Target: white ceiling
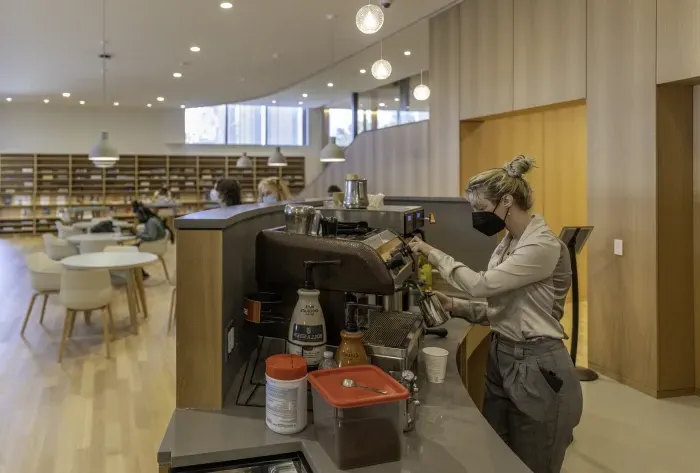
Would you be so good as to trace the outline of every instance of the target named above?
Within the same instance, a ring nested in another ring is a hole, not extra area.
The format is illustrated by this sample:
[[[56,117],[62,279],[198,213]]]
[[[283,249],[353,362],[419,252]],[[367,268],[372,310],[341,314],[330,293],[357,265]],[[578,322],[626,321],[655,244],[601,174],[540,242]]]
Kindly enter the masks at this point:
[[[395,0],[393,6],[385,11],[384,27],[376,35],[363,35],[355,26],[355,12],[368,0],[233,0],[234,7],[229,10],[220,9],[218,0],[108,0],[107,34],[108,51],[115,56],[108,64],[109,102],[118,101],[120,106],[141,107],[150,102],[156,107],[198,106],[245,101],[261,97],[264,103],[274,93],[281,103],[293,103],[302,100],[311,107],[333,102],[353,91],[363,91],[413,74],[427,67],[427,22],[422,20],[459,0]],[[86,100],[89,106],[101,103],[101,2],[96,0],[0,0],[0,101],[9,96],[16,102],[40,103],[45,98],[64,104]],[[369,72],[372,62],[379,58],[379,46],[375,44],[385,37],[384,58],[391,61],[395,71],[387,82],[375,81]],[[193,53],[188,49],[193,45],[201,46],[201,52]],[[173,72],[182,72],[183,78],[172,78]],[[162,104],[155,101],[158,95],[167,98]],[[60,97],[62,92],[71,92],[71,98]],[[367,68],[367,74],[361,76],[359,68]],[[411,50],[411,56],[403,56],[403,50]],[[331,89],[325,85],[330,81],[336,85]],[[299,97],[303,92],[310,95],[306,99]],[[297,84],[283,93],[276,92]]]

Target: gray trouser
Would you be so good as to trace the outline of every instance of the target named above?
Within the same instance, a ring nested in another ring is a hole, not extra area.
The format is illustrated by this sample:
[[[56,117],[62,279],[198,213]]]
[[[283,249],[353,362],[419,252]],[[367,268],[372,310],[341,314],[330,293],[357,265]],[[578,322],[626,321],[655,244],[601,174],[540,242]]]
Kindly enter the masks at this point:
[[[560,473],[566,450],[572,439],[573,428],[579,423],[582,411],[582,393],[578,377],[568,351],[560,340],[546,340],[524,343],[512,342],[494,334],[491,342],[486,373],[486,387],[483,414],[493,428],[521,460],[535,473]],[[564,383],[556,394],[539,368],[555,373]]]

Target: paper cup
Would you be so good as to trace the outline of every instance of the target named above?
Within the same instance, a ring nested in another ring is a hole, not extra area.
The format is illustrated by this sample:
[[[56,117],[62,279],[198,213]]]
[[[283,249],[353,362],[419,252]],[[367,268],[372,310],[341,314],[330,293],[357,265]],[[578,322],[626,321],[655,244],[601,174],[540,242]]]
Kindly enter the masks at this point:
[[[427,347],[422,349],[423,357],[426,370],[427,378],[430,383],[443,383],[445,378],[447,362],[449,353],[447,350],[436,347]]]

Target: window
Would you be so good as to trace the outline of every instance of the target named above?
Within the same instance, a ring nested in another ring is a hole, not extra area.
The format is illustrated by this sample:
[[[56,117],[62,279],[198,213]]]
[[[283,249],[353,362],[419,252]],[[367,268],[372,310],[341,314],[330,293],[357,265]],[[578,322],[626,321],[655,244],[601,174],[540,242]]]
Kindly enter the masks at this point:
[[[379,129],[394,126],[398,124],[398,111],[394,110],[377,110],[377,128]]]
[[[304,109],[300,107],[260,107],[266,110],[266,142],[269,145],[284,146],[303,146],[306,142],[306,114]]]
[[[190,108],[185,110],[185,125],[186,143],[190,144],[233,145],[251,145],[304,146],[308,142],[307,135],[307,114],[305,109],[301,107],[270,107],[254,105],[231,104],[210,107]]]
[[[335,108],[328,110],[329,122],[329,137],[336,137],[336,143],[338,146],[345,147],[349,145],[353,140],[352,119],[352,109],[341,109]]]
[[[403,110],[399,112],[399,120],[400,124],[403,124],[417,122],[427,120],[429,119],[429,111],[417,111]]]
[[[221,106],[192,108],[185,109],[185,121],[186,143],[191,144],[209,144],[213,145],[217,144],[222,145],[226,143],[226,105]]]
[[[264,145],[263,137],[265,128],[264,117],[264,106],[246,105],[227,105],[227,138],[226,143],[234,145]]]

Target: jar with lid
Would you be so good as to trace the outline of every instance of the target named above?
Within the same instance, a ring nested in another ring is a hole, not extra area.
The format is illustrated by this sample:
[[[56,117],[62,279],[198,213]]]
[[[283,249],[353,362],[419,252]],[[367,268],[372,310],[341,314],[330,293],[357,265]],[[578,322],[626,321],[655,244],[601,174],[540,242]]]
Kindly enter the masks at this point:
[[[268,357],[266,361],[266,423],[269,429],[276,433],[283,434],[293,434],[301,431],[307,426],[307,362],[302,356],[291,354],[279,354]]]

